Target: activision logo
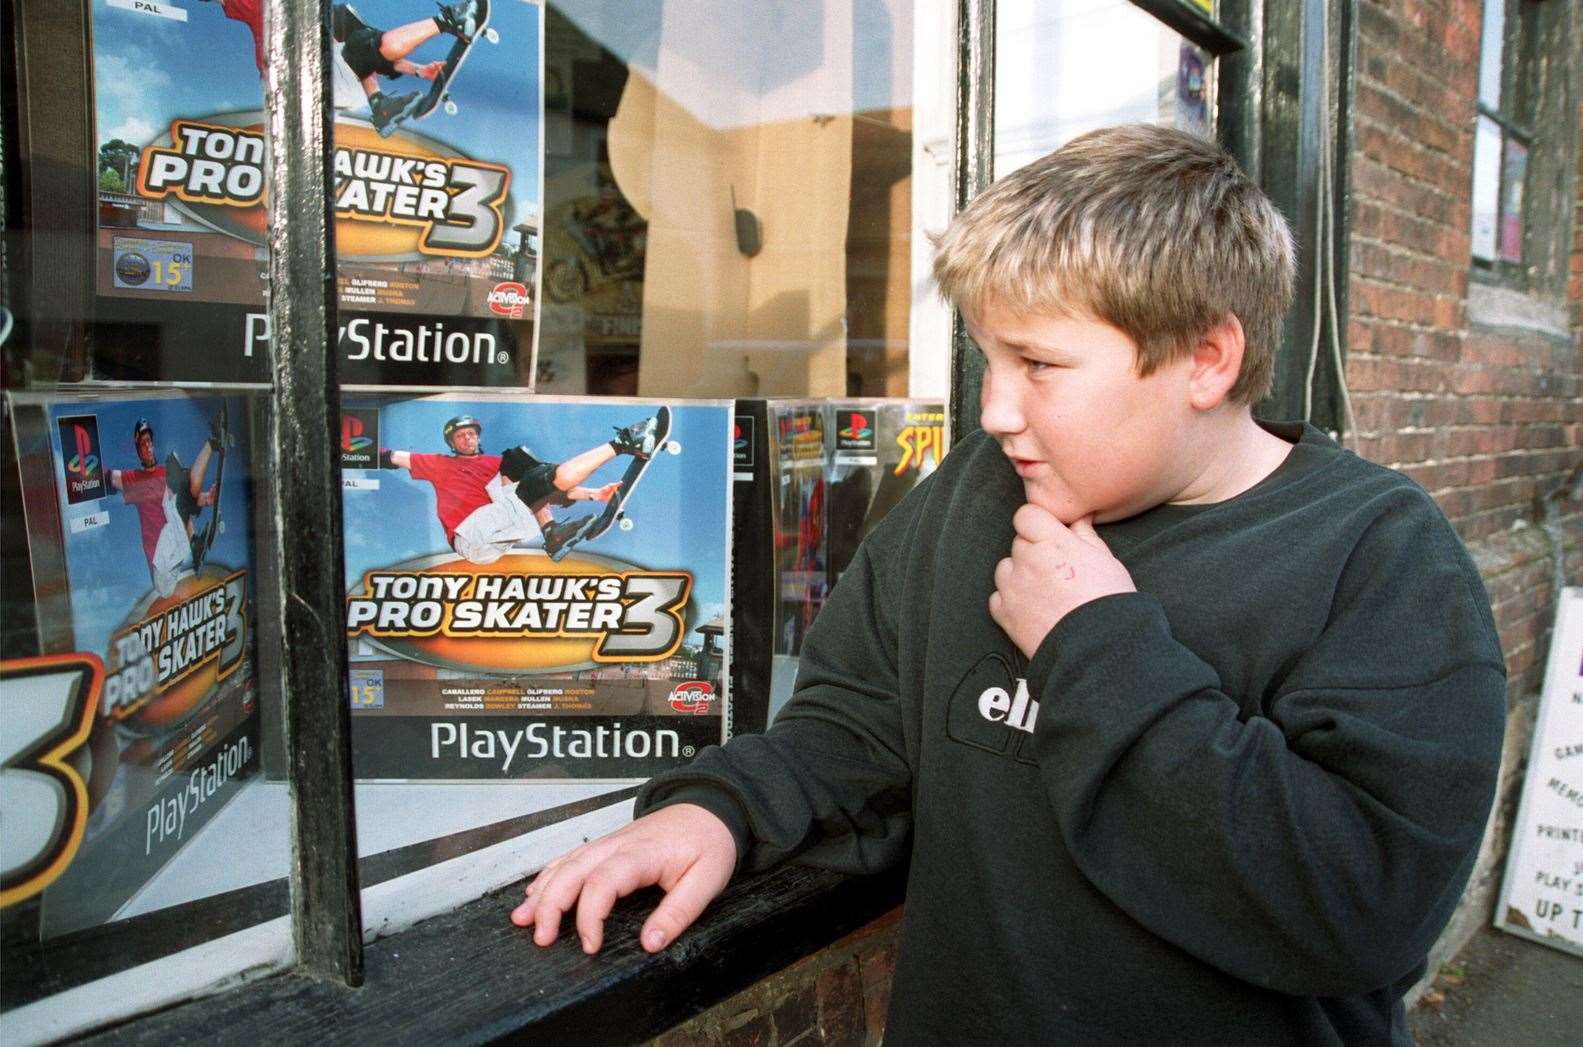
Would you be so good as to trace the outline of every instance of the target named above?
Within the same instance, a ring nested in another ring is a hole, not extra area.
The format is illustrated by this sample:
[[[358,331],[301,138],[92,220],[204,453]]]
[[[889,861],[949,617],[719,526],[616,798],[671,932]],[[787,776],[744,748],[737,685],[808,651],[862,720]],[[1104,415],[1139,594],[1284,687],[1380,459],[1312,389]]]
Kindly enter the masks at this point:
[[[513,319],[522,319],[526,309],[531,303],[527,286],[519,282],[500,282],[494,287],[487,297],[486,302],[493,313]]]

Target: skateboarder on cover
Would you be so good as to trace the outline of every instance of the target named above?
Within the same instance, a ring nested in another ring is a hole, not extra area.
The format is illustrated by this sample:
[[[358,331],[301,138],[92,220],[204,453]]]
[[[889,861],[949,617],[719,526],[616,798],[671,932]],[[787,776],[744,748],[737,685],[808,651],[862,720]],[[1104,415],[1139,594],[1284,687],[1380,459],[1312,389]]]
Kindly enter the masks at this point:
[[[577,501],[607,502],[621,486],[615,481],[593,489],[580,485],[598,469],[621,454],[642,460],[651,457],[659,445],[654,417],[617,430],[615,438],[557,464],[540,461],[524,447],[509,448],[500,455],[483,454],[480,448],[482,423],[465,413],[447,421],[442,435],[452,454],[440,454],[381,449],[380,467],[407,469],[414,479],[425,480],[436,489],[436,512],[454,551],[479,566],[492,563],[537,530],[543,535],[545,552],[552,554],[579,530],[587,519],[556,523],[551,508]]]
[[[421,95],[421,91],[395,95],[380,91],[377,76],[393,79],[410,74],[432,82],[446,64],[441,59],[418,65],[406,57],[427,41],[443,33],[465,41],[478,35],[480,0],[461,0],[451,4],[440,4],[436,15],[386,30],[366,25],[350,4],[333,5],[331,31],[340,57],[364,89],[375,128],[384,128]],[[217,0],[227,17],[244,23],[252,33],[255,45],[255,59],[261,78],[265,67],[263,20],[263,0]]]
[[[138,511],[143,547],[154,587],[161,597],[171,597],[181,576],[193,569],[193,519],[200,509],[215,504],[215,484],[204,490],[203,482],[212,454],[223,447],[223,428],[219,417],[211,421],[210,435],[189,469],[183,469],[173,453],[164,466],[156,462],[153,430],[147,419],[139,419],[133,427],[133,442],[140,468],[110,470],[110,484]]]

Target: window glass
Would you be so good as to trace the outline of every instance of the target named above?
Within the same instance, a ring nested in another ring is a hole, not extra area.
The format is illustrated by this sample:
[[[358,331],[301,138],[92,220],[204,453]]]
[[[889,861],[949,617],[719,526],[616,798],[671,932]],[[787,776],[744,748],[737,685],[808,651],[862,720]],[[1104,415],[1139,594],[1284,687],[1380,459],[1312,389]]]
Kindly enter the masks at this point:
[[[912,208],[914,5],[903,0],[845,0],[773,5],[690,0],[634,5],[614,0],[566,0],[549,5],[546,24],[544,309],[539,374],[541,391],[656,396],[906,395],[909,390],[908,336],[913,295],[912,244],[920,236]]]
[[[1487,116],[1480,115],[1477,120],[1472,191],[1472,253],[1476,258],[1491,259],[1496,256],[1498,215],[1500,198],[1501,170],[1501,131],[1499,125]]]
[[[1524,259],[1524,193],[1530,149],[1529,132],[1523,129],[1533,118],[1532,80],[1528,47],[1534,12],[1532,5],[1513,6],[1513,32],[1507,33],[1506,0],[1486,0],[1481,41],[1479,114],[1475,140],[1471,247],[1473,258],[1481,262],[1521,264]]]
[[[1511,136],[1505,140],[1502,170],[1500,217],[1499,226],[1499,258],[1504,261],[1520,263],[1523,257],[1523,199],[1529,151],[1527,147]]]
[[[1483,20],[1480,53],[1479,102],[1493,109],[1500,109],[1503,67],[1504,21],[1505,0],[1485,0],[1483,7]]]
[[[0,448],[0,621],[0,730],[4,783],[0,788],[0,1040],[24,1043],[61,1037],[187,997],[218,980],[290,962],[288,822],[272,568],[282,557],[268,478],[269,430],[274,409],[263,320],[262,155],[257,4],[95,2],[15,8],[29,45],[0,75],[5,108],[28,133],[6,141],[6,296],[0,316],[5,402]]]
[[[1214,64],[1210,55],[1125,0],[1058,0],[1034,3],[1029,0],[1004,0],[996,5],[995,174],[1001,176],[1051,151],[1080,134],[1102,126],[1131,122],[1160,123],[1209,134],[1214,110]]]
[[[635,783],[727,733],[734,636],[727,600],[733,478],[751,477],[766,561],[776,554],[767,469],[778,459],[766,397],[808,397],[832,438],[817,467],[850,520],[807,498],[796,526],[830,532],[830,564],[791,563],[818,599],[857,534],[940,459],[950,314],[931,292],[926,235],[949,220],[956,30],[951,0],[831,0],[774,6],[683,0],[662,3],[362,0],[330,6],[340,443],[353,764],[365,934],[376,937],[522,876],[570,845],[625,820]],[[275,566],[318,551],[334,535],[277,533],[269,462],[279,394],[272,388],[262,4],[244,0],[89,0],[72,32],[29,7],[28,60],[0,77],[30,136],[7,141],[7,217],[33,220],[8,247],[9,312],[0,318],[5,380],[0,735],[5,757],[0,1034],[23,1041],[59,1037],[182,997],[228,976],[289,963],[289,834]],[[758,679],[762,723],[773,643],[766,637]],[[79,116],[50,101],[86,97]],[[765,571],[764,602],[785,587]]]
[[[678,767],[726,735],[730,401],[566,399],[526,394],[470,392],[420,398],[347,394],[342,406],[343,430],[360,434],[360,447],[342,449],[350,693],[366,933],[377,936],[518,879],[581,837],[612,828],[629,816],[632,785],[662,770]]]

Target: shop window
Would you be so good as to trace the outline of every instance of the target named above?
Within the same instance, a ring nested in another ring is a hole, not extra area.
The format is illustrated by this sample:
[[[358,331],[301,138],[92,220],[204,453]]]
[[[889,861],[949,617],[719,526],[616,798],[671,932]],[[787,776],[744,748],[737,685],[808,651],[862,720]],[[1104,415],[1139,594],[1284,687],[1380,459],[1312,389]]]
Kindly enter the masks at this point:
[[[941,404],[874,401],[944,393],[950,320],[927,280],[927,237],[948,221],[956,5],[946,0],[835,0],[790,4],[493,0],[486,23],[409,0],[330,4],[334,256],[325,273],[338,316],[326,335],[339,393],[275,383],[277,306],[271,267],[269,200],[263,11],[308,5],[81,0],[81,4],[5,4],[5,114],[6,266],[0,332],[5,378],[0,738],[5,763],[0,1038],[26,1043],[74,1034],[205,991],[219,980],[308,962],[292,948],[293,859],[323,845],[292,817],[294,761],[285,737],[282,621],[296,567],[342,555],[325,621],[344,620],[346,680],[313,697],[347,702],[356,835],[349,927],[366,940],[390,934],[526,874],[582,839],[622,824],[637,780],[686,760],[730,729],[726,688],[756,659],[758,708],[735,729],[763,727],[770,685],[863,533],[945,453]],[[282,421],[327,409],[341,487],[282,484]],[[732,512],[761,526],[759,638],[736,628],[728,614]],[[339,505],[340,534],[320,520],[281,531],[283,511],[302,504]],[[474,449],[498,463],[462,484],[443,471]],[[774,468],[814,455],[772,498]]]
[[[1532,39],[1524,24],[1531,18],[1532,4],[1490,0],[1484,6],[1480,58],[1477,129],[1475,139],[1472,215],[1472,251],[1474,258],[1488,265],[1502,263],[1520,265],[1523,259],[1523,200],[1527,163],[1533,135],[1521,117],[1530,107],[1527,53]],[[1507,7],[1515,16],[1508,26]]]
[[[1483,9],[1471,199],[1471,252],[1476,274],[1483,279],[1561,301],[1564,292],[1568,199],[1565,190],[1575,173],[1576,111],[1563,78],[1561,57],[1577,34],[1577,10],[1554,0],[1487,0]]]

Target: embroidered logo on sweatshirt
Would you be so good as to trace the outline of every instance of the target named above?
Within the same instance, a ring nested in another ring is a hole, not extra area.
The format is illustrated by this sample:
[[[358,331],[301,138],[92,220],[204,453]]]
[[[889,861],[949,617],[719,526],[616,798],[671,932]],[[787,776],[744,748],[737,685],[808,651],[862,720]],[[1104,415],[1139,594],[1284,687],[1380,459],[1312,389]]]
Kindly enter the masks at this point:
[[[1038,702],[1030,697],[1026,679],[1019,676],[1015,682],[1015,690],[1010,694],[1004,687],[992,686],[987,688],[979,695],[978,708],[980,715],[990,722],[1001,723],[1032,735],[1040,706]]]
[[[1020,762],[1033,764],[1032,736],[1040,704],[1032,698],[1025,679],[1016,675],[1007,659],[999,654],[988,654],[971,668],[954,691],[948,706],[947,735],[952,741],[996,754],[1012,756]]]

